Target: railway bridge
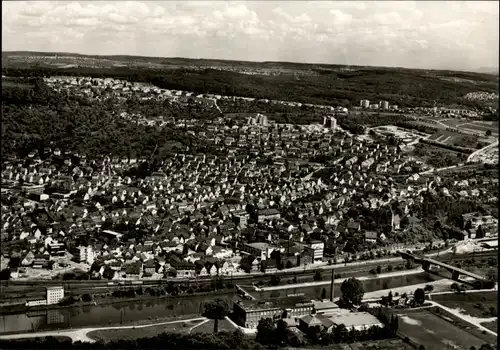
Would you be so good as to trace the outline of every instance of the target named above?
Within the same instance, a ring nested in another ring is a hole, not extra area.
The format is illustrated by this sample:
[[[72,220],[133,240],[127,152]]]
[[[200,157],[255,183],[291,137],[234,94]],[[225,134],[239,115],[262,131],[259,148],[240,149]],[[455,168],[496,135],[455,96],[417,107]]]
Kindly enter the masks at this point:
[[[400,254],[404,260],[411,260],[422,265],[422,268],[427,272],[432,273],[431,266],[436,266],[445,269],[451,273],[451,279],[455,281],[464,282],[460,280],[460,276],[466,276],[474,279],[476,281],[472,284],[476,287],[481,288],[488,288],[492,283],[485,277],[442,262],[426,257],[420,257],[409,253],[401,252]]]

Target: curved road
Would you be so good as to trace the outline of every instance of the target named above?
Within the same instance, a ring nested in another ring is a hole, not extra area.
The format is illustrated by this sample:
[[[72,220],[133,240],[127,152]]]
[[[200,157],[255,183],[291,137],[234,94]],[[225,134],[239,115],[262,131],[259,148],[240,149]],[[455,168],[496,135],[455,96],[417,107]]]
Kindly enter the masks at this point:
[[[199,321],[201,322],[190,329],[190,331],[203,323],[207,322],[207,318],[203,317],[193,318],[189,319],[172,321],[143,325],[118,326],[112,327],[84,328],[73,330],[50,331],[5,335],[1,335],[0,339],[8,340],[11,339],[18,339],[38,337],[63,336],[71,338],[73,342],[79,341],[84,342],[95,342],[95,340],[89,337],[88,334],[93,331],[104,330],[129,329],[147,328],[148,327],[179,323],[183,323],[193,321]]]
[[[476,151],[470,155],[469,156],[467,160],[467,163],[479,161],[480,160],[476,160],[476,159],[479,155],[488,151],[493,148],[495,148],[498,146],[499,142],[498,140],[493,143],[481,149]]]

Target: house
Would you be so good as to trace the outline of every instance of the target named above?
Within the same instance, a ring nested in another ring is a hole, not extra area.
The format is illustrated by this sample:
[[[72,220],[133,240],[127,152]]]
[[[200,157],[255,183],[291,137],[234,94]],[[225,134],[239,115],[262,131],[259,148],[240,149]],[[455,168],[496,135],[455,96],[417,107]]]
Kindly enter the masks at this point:
[[[368,242],[372,243],[376,243],[378,236],[378,235],[376,231],[366,231],[365,234],[365,241]]]
[[[156,264],[154,260],[152,259],[148,260],[147,260],[144,265],[144,272],[151,275],[155,273],[156,271]]]
[[[133,263],[132,263],[127,266],[125,270],[126,276],[128,278],[140,278],[140,277],[142,273],[142,266],[143,268],[142,262],[138,261],[137,261]]]
[[[361,228],[360,223],[360,222],[352,220],[351,220],[346,224],[347,230],[348,230],[352,232],[355,231],[359,232]]]
[[[262,209],[257,211],[257,215],[258,221],[259,223],[268,220],[276,219],[280,219],[281,215],[279,210],[272,208],[270,209]]]
[[[187,261],[182,261],[177,258],[171,258],[170,263],[171,267],[175,269],[177,273],[177,277],[190,277],[195,275],[195,264],[191,263]]]

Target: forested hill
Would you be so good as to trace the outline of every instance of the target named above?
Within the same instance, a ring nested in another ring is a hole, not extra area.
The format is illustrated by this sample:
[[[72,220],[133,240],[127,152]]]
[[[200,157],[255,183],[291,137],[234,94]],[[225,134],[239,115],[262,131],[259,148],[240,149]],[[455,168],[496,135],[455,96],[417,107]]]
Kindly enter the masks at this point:
[[[90,156],[107,155],[125,157],[150,157],[158,144],[157,155],[167,152],[174,152],[196,144],[196,140],[189,135],[177,132],[167,127],[154,127],[133,123],[120,117],[120,112],[130,110],[137,112],[141,110],[149,116],[186,117],[188,112],[169,102],[131,100],[127,102],[110,99],[103,101],[90,101],[82,97],[56,93],[46,86],[41,79],[17,81],[10,80],[2,87],[2,138],[1,143],[3,155],[16,154],[24,156],[35,150],[43,154],[43,149],[48,146],[66,151],[82,153]]]
[[[218,68],[196,69],[174,64],[154,66],[150,68],[134,63],[125,66],[120,59],[121,66],[115,66],[108,62],[86,63],[77,61],[70,67],[60,68],[47,64],[22,64],[16,62],[3,65],[2,72],[8,76],[47,76],[60,75],[120,78],[131,81],[152,83],[161,88],[204,93],[293,101],[305,103],[349,106],[358,105],[361,99],[377,100],[386,100],[401,107],[432,106],[436,103],[440,105],[470,105],[481,108],[481,104],[462,99],[467,93],[476,91],[497,92],[498,78],[492,75],[460,72],[440,72],[385,68],[364,68],[348,69],[331,67],[327,69],[321,66],[311,66],[307,72],[296,75],[291,67],[269,66],[273,73],[265,74],[252,67],[227,67],[223,65]]]

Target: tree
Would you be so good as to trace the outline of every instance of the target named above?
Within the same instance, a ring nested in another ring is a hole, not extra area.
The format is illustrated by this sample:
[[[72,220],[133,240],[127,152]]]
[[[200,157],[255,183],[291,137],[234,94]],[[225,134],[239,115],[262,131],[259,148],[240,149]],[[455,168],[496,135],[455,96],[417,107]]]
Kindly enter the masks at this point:
[[[320,271],[318,270],[315,271],[314,280],[316,281],[320,281],[322,280],[322,276]]]
[[[376,273],[379,274],[382,272],[382,269],[380,265],[379,264],[376,268]]]
[[[345,342],[348,336],[349,331],[348,330],[344,324],[340,324],[336,326],[335,327],[333,331],[333,336],[335,343],[341,343]]]
[[[431,285],[427,285],[424,287],[424,291],[427,292],[432,292],[434,289],[435,288]]]
[[[269,283],[272,286],[276,286],[280,284],[280,277],[274,274],[274,275],[271,276],[271,279]]]
[[[425,300],[425,293],[423,289],[421,288],[417,288],[414,293],[414,298],[416,303],[419,305],[423,304]]]
[[[276,339],[278,345],[282,344],[287,342],[288,334],[288,328],[287,324],[283,319],[279,319],[276,323],[275,339]]]
[[[490,268],[487,272],[486,276],[489,281],[494,282],[496,283],[498,278],[498,273],[494,268]]]
[[[266,318],[259,320],[259,322],[257,328],[256,340],[260,343],[265,345],[272,344],[275,337],[276,327],[275,323],[274,322],[271,318]]]
[[[388,294],[387,299],[389,305],[392,305],[393,301],[393,295],[391,290]]]
[[[486,136],[488,137],[491,136],[492,133],[491,130],[487,130],[486,132]]]
[[[90,294],[83,294],[82,297],[82,301],[84,302],[88,302],[92,301],[93,298],[92,297]]]
[[[11,274],[10,269],[7,268],[0,271],[0,280],[9,280],[11,278]]]
[[[484,344],[478,349],[481,350],[493,350],[493,347],[489,344]]]
[[[360,304],[364,294],[364,289],[362,283],[358,280],[353,277],[344,281],[341,286],[341,301],[346,304],[350,306],[351,305],[358,305]]]
[[[203,316],[208,318],[214,320],[214,333],[218,333],[218,321],[224,319],[228,315],[230,311],[229,306],[226,301],[219,298],[217,298],[209,302],[204,305],[205,312],[204,310]]]

